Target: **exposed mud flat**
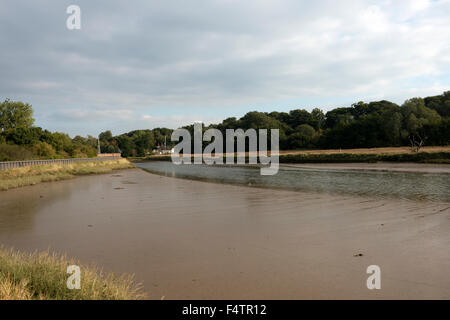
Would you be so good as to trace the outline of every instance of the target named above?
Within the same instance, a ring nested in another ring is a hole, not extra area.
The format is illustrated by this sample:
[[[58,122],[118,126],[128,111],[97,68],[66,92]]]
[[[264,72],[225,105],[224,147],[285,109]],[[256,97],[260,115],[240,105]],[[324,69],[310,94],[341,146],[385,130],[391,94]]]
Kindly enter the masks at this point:
[[[29,251],[51,248],[88,263],[93,262],[110,271],[134,273],[138,281],[142,281],[149,297],[156,299],[247,299],[395,299],[450,298],[450,203],[440,202],[401,200],[253,188],[179,179],[150,174],[139,169],[132,169],[113,174],[80,177],[76,179],[21,188],[0,193],[0,243],[6,246]],[[366,270],[369,265],[378,265],[381,269],[381,290],[368,290],[366,286]]]

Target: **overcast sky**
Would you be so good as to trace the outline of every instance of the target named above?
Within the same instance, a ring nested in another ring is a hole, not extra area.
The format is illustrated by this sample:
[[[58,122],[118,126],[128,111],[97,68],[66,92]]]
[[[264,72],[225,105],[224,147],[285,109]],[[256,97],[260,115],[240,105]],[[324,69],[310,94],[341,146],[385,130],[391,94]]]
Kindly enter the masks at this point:
[[[31,103],[35,111],[36,125],[51,130],[83,135],[96,135],[107,128],[118,134],[132,130],[165,126],[174,128],[198,121],[217,123],[229,116],[242,117],[247,111],[286,111],[297,108],[311,109],[318,106],[326,111],[338,106],[347,106],[355,102],[386,99],[399,103],[410,97],[441,94],[445,90],[450,90],[450,0],[382,0],[375,1],[325,0],[321,1],[275,0],[136,1],[0,0],[0,99],[9,98]],[[72,3],[81,7],[81,30],[67,30],[66,25],[66,9]]]

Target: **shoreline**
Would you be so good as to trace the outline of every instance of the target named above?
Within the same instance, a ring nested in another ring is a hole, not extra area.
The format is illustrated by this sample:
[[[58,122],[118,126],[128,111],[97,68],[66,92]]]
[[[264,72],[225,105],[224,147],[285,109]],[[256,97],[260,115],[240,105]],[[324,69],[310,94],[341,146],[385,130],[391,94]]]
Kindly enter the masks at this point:
[[[321,170],[340,170],[363,171],[399,172],[420,173],[450,174],[450,164],[438,164],[424,163],[404,162],[400,163],[396,162],[384,162],[370,163],[357,162],[353,163],[331,163],[297,164],[280,164],[280,167],[286,167]]]
[[[407,148],[389,148],[367,149],[339,150],[341,151],[330,150],[287,151],[283,150],[279,151],[279,162],[285,164],[323,163],[375,163],[382,162],[405,163],[450,164],[450,147],[430,147],[419,152],[408,152],[404,150]],[[173,157],[169,154],[164,155],[152,155],[147,157],[137,158],[129,158],[130,162],[151,161],[171,161]],[[223,156],[223,162],[226,163],[226,154],[218,154]],[[246,163],[248,160],[249,152],[245,153]],[[194,155],[191,153],[191,159],[194,159]],[[237,157],[235,153],[235,162]]]
[[[126,169],[135,167],[126,159],[123,158],[115,160],[95,161],[80,162],[65,164],[52,164],[34,165],[9,169],[0,170],[0,191],[6,191],[10,189],[18,188],[26,186],[39,184],[45,182],[49,182],[72,179],[78,176],[85,175],[100,174],[109,173],[114,170]]]
[[[396,162],[381,161],[372,163],[362,162],[334,162],[302,163],[279,163],[280,168],[286,167],[306,169],[325,170],[340,170],[363,171],[397,172],[420,173],[450,174],[450,164],[444,163],[431,163],[409,162]],[[136,159],[129,161],[133,163],[159,161],[172,161],[169,159],[159,159],[155,158],[153,159],[142,159],[138,160]],[[232,164],[231,166],[248,168],[254,168],[259,169],[262,165],[246,164]],[[213,165],[216,166],[229,166],[225,163],[221,165]]]

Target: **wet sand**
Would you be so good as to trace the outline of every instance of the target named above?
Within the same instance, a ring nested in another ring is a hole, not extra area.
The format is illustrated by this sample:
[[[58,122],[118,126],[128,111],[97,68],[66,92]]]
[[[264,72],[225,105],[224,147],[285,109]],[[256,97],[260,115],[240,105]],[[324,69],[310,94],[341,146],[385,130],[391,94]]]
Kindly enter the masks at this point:
[[[375,171],[394,172],[433,173],[443,174],[441,173],[450,174],[450,164],[438,164],[416,163],[405,163],[383,162],[378,162],[376,163],[324,163],[302,164],[280,164],[280,166],[310,169],[337,170],[350,170]]]
[[[244,187],[178,179],[150,174],[137,168],[105,175],[91,176],[0,192],[0,244],[30,251],[51,248],[87,263],[94,262],[109,271],[135,273],[137,281],[142,281],[150,298],[181,299],[432,299],[450,299],[450,203],[438,203],[297,192]],[[366,268],[373,264],[381,266],[381,290],[368,290],[366,286]]]

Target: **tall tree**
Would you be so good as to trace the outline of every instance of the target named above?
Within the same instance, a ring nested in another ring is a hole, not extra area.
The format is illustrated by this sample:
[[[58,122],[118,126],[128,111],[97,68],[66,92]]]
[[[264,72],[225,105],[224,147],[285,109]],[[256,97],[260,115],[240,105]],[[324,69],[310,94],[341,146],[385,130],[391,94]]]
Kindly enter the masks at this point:
[[[311,112],[311,116],[313,124],[314,124],[313,127],[317,130],[319,130],[323,128],[324,127],[326,118],[325,115],[322,110],[318,108],[314,108]]]
[[[4,102],[0,103],[0,130],[4,131],[8,129],[19,128],[30,128],[34,122],[32,105],[18,101],[11,101],[7,98]]]
[[[418,151],[424,144],[428,138],[428,134],[426,130],[427,127],[438,125],[441,119],[438,113],[434,110],[427,108],[422,98],[411,98],[413,99],[406,100],[402,107],[402,110],[405,123],[405,134],[408,138],[414,151]]]

